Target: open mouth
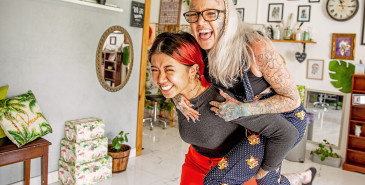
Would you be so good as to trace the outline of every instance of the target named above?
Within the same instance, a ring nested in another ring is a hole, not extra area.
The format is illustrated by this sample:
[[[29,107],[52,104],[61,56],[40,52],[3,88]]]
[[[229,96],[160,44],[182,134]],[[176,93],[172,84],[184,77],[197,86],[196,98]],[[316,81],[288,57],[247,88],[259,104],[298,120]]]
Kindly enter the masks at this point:
[[[208,40],[210,37],[211,39],[211,37],[213,33],[213,31],[208,29],[204,29],[206,30],[199,30],[199,38],[203,40]]]
[[[174,85],[170,85],[166,86],[160,86],[161,88],[161,90],[166,91],[170,90],[173,86]]]

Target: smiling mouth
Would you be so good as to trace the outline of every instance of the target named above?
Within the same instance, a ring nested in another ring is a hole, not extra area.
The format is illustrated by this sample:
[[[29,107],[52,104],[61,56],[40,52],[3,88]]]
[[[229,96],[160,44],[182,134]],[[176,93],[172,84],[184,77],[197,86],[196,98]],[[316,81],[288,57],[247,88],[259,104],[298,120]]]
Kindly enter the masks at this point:
[[[199,30],[199,38],[203,40],[209,40],[207,39],[211,38],[213,31],[209,30],[210,29],[207,29],[203,30]]]
[[[170,85],[166,86],[160,86],[161,88],[161,90],[166,91],[170,90],[173,86],[174,85]]]

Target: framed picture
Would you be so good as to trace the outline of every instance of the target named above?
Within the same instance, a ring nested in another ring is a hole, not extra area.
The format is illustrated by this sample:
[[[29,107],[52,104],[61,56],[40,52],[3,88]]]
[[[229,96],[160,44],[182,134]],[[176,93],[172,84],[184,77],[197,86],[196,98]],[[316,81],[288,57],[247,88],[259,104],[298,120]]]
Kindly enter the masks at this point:
[[[237,5],[237,0],[232,0],[234,5]]]
[[[333,33],[332,36],[332,42],[331,59],[337,59],[354,60],[355,52],[355,48],[356,34],[345,34]]]
[[[320,2],[320,0],[309,0],[310,3],[313,3]]]
[[[244,21],[244,8],[236,8],[237,11],[241,17],[241,20]]]
[[[306,78],[308,79],[323,80],[324,62],[324,60],[314,59],[308,59],[307,62],[307,71]]]
[[[364,13],[364,17],[362,21],[363,21],[362,26],[362,34],[361,41],[361,45],[365,45],[365,15]],[[364,10],[365,8],[365,3],[364,5]]]
[[[283,18],[283,10],[284,4],[282,3],[271,3],[269,4],[268,13],[268,18],[267,22],[281,22],[281,21]]]
[[[311,6],[309,5],[300,5],[299,7],[298,5],[297,21],[300,22],[309,22],[310,20]]]
[[[365,105],[365,94],[353,94],[352,97],[352,105]]]
[[[110,45],[116,45],[116,36],[110,36]]]
[[[145,4],[140,2],[132,1],[131,5],[130,20],[130,26],[135,27],[143,28],[144,20],[144,12]]]

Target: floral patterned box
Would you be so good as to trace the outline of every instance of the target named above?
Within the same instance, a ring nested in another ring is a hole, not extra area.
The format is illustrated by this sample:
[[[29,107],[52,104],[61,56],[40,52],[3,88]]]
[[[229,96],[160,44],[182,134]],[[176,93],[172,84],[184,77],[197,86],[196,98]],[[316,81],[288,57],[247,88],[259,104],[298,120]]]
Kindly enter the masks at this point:
[[[78,142],[99,138],[104,136],[104,131],[105,125],[103,120],[96,118],[86,118],[84,119],[74,120],[65,122],[65,138],[69,140],[69,141]]]
[[[107,152],[108,138],[104,137],[103,138],[99,138],[91,140],[76,143],[71,141],[69,141],[66,139],[62,139],[61,142],[61,148],[60,159],[68,163],[75,164],[80,164],[97,160],[97,159],[104,158],[107,156]]]
[[[106,156],[108,157],[104,158],[91,162],[78,165],[73,165],[69,163],[67,163],[61,160],[59,160],[59,164],[58,177],[60,181],[64,184],[73,185],[87,185],[96,183],[100,182],[105,179],[108,179],[112,177],[112,157],[110,156]]]

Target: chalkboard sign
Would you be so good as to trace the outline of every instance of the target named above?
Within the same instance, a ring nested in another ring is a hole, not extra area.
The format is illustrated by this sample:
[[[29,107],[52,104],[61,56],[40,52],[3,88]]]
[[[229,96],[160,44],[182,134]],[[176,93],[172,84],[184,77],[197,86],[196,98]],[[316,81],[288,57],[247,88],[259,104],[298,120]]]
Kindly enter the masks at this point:
[[[132,1],[131,10],[130,26],[134,27],[138,27],[143,28],[144,20],[144,7],[145,7],[144,3],[143,3]]]

